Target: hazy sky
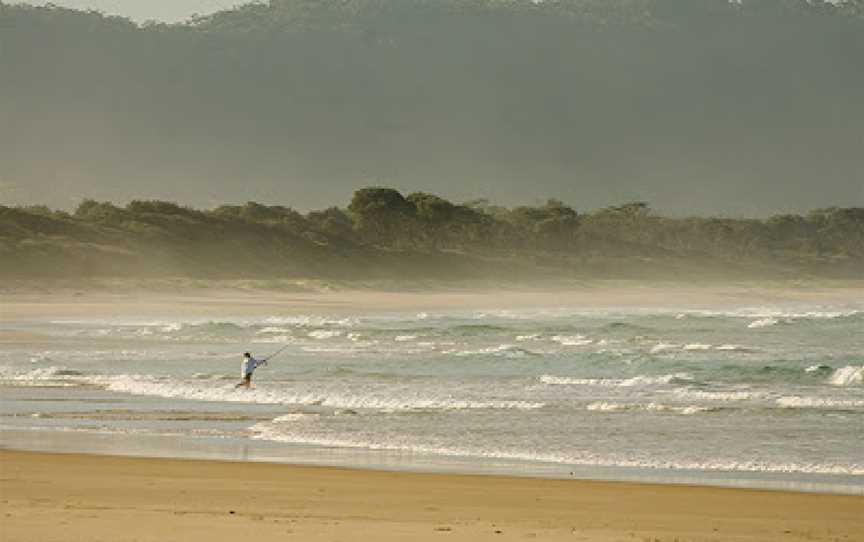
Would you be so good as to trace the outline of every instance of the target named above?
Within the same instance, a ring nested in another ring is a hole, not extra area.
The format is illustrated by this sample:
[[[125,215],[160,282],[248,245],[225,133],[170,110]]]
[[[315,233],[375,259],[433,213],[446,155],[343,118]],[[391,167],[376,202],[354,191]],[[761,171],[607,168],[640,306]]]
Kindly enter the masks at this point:
[[[347,202],[353,189],[373,185],[436,193],[458,202],[482,197],[503,205],[534,203],[554,196],[582,210],[642,200],[663,212],[753,216],[864,204],[864,118],[861,19],[755,10],[740,19],[714,16],[717,3],[673,13],[657,11],[658,23],[602,25],[549,16],[521,17],[493,2],[485,5],[491,19],[471,18],[443,9],[428,17],[438,0],[411,2],[417,9],[377,12],[406,0],[382,0],[340,13],[360,31],[344,32],[342,24],[292,32],[297,22],[282,16],[277,25],[238,13],[208,31],[208,41],[181,29],[136,29],[92,18],[93,27],[80,24],[80,17],[57,14],[44,32],[32,32],[31,10],[15,10],[25,31],[4,33],[0,80],[0,202],[74,208],[84,197],[121,203],[134,199],[166,199],[203,207],[252,200],[309,210]],[[66,4],[145,19],[175,20],[237,5],[245,0],[54,0]],[[612,20],[628,20],[633,0],[606,0]],[[670,0],[659,5],[682,7],[688,0]]]
[[[50,2],[37,0],[17,1],[12,0],[10,4],[20,4],[43,5],[49,3],[79,9],[95,9],[111,15],[120,15],[141,22],[148,20],[156,20],[170,22],[176,22],[185,20],[195,13],[205,14],[243,4],[252,3],[251,0],[54,0]]]

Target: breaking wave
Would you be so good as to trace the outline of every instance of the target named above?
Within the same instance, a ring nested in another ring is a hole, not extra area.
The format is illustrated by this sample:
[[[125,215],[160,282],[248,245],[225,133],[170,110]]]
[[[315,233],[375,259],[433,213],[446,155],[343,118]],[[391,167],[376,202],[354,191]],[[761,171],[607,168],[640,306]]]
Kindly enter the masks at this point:
[[[581,335],[569,336],[556,335],[551,337],[551,340],[558,343],[563,346],[585,346],[593,344],[595,341],[586,337]]]
[[[442,353],[458,356],[476,356],[489,355],[503,357],[517,358],[529,356],[536,356],[537,354],[527,349],[507,344],[504,344],[496,346],[472,350],[447,350]]]
[[[830,384],[837,386],[850,386],[863,383],[864,381],[864,365],[860,366],[848,366],[835,370],[829,379]]]
[[[770,396],[767,392],[761,391],[740,390],[726,391],[712,391],[693,389],[676,389],[672,392],[681,399],[690,400],[699,400],[717,402],[733,402],[763,399]]]
[[[609,412],[645,411],[652,412],[664,412],[675,413],[685,415],[691,415],[706,412],[715,412],[720,410],[720,408],[701,405],[689,405],[683,406],[662,404],[658,403],[620,403],[604,401],[600,401],[588,404],[585,408],[590,411]]]
[[[840,409],[844,410],[851,409],[864,408],[864,400],[844,399],[839,399],[818,397],[784,396],[777,399],[775,403],[784,408],[791,408]]]
[[[317,406],[346,409],[371,409],[389,411],[416,410],[458,410],[503,409],[531,410],[544,407],[546,403],[520,400],[484,400],[456,398],[448,395],[394,393],[390,395],[379,393],[358,393],[351,390],[323,390],[319,392],[301,392],[260,388],[248,390],[237,390],[232,386],[203,386],[199,384],[137,375],[122,375],[111,377],[100,377],[95,380],[110,391],[141,395],[145,395],[206,401]]]
[[[781,322],[777,318],[771,317],[761,318],[750,323],[747,327],[752,329],[768,327],[774,326],[779,324]]]
[[[542,384],[553,385],[566,385],[623,387],[650,386],[677,383],[691,383],[693,379],[692,375],[685,373],[673,373],[675,374],[658,375],[654,376],[650,375],[639,375],[629,378],[624,379],[608,378],[583,378],[565,377],[550,375],[540,375],[539,380]]]

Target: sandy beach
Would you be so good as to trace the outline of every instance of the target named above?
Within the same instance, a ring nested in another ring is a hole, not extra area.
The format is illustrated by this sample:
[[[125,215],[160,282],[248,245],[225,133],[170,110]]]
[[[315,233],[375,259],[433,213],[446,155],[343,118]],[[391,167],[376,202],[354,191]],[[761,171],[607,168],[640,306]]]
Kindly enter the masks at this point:
[[[0,535],[3,542],[62,541],[156,541],[301,540],[310,541],[367,540],[441,540],[464,541],[498,540],[683,541],[752,541],[797,540],[852,541],[864,539],[864,497],[699,487],[431,474],[398,473],[253,463],[153,459],[5,451],[1,452],[3,520]]]
[[[305,541],[392,540],[525,540],[648,541],[652,542],[814,540],[849,542],[864,540],[864,497],[825,494],[693,486],[448,474],[425,474],[244,462],[139,458],[0,450],[1,542],[152,541],[301,540]],[[861,287],[809,288],[739,286],[713,287],[677,287],[599,284],[563,291],[505,291],[380,292],[371,290],[303,292],[226,289],[190,290],[176,293],[139,290],[106,292],[84,291],[7,292],[0,295],[0,347],[26,353],[32,350],[87,351],[97,348],[87,336],[45,334],[27,323],[73,320],[144,320],[151,318],[211,319],[308,314],[353,314],[549,307],[642,307],[685,308],[758,306],[762,304],[837,303],[864,298]],[[98,339],[99,350],[131,348],[111,337]]]

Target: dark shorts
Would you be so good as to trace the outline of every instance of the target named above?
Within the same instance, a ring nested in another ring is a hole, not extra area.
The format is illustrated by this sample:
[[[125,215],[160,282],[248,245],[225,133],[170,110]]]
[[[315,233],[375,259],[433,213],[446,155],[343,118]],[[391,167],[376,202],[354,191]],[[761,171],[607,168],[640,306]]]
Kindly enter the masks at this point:
[[[252,377],[252,373],[246,373],[244,377],[242,378],[246,381],[251,381]]]

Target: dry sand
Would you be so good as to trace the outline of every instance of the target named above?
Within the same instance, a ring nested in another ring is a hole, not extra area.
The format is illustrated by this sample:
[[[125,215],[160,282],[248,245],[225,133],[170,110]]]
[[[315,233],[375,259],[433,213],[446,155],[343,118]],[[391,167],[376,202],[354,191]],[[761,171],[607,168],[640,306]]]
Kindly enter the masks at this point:
[[[603,541],[864,541],[864,497],[682,486],[530,479],[503,477],[381,472],[253,463],[130,458],[0,451],[2,518],[0,537],[3,542],[194,541],[387,541],[580,540]]]

